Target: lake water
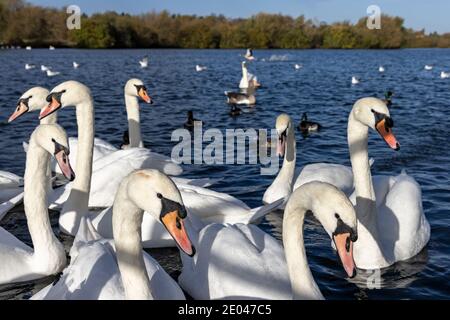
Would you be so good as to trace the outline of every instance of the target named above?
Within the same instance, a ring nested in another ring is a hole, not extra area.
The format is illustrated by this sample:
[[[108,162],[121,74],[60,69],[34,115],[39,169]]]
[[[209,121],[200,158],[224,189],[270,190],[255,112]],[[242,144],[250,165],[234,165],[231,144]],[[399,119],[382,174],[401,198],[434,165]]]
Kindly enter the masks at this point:
[[[347,116],[357,98],[368,96],[382,97],[388,89],[395,93],[391,114],[395,122],[395,133],[402,147],[398,152],[389,149],[376,133],[370,133],[369,155],[374,158],[372,174],[399,174],[404,167],[422,186],[424,210],[431,225],[431,239],[426,250],[410,261],[399,263],[383,271],[381,289],[369,290],[358,282],[364,282],[364,274],[357,283],[347,280],[327,237],[321,226],[311,219],[307,220],[305,240],[309,262],[316,280],[325,297],[331,299],[450,299],[449,275],[450,265],[449,165],[450,155],[450,79],[439,79],[440,70],[450,71],[450,50],[444,49],[383,51],[257,50],[253,53],[259,60],[249,64],[249,71],[257,75],[263,87],[257,91],[257,107],[235,118],[230,118],[223,91],[237,88],[241,75],[241,50],[61,50],[26,50],[0,51],[0,169],[23,175],[25,159],[21,141],[27,141],[37,122],[38,113],[25,115],[11,125],[3,124],[16,106],[17,99],[28,88],[38,85],[51,88],[63,81],[71,79],[81,81],[91,88],[95,101],[96,136],[119,146],[127,124],[123,98],[123,86],[130,77],[142,78],[156,104],[141,107],[142,132],[146,146],[159,153],[170,155],[174,143],[170,141],[172,131],[183,126],[187,110],[193,110],[195,117],[205,122],[204,129],[251,128],[273,128],[277,115],[286,111],[297,124],[303,112],[308,112],[309,118],[322,124],[322,132],[304,138],[297,133],[297,167],[316,162],[350,163],[346,138]],[[224,178],[211,189],[232,194],[253,207],[259,206],[264,192],[275,177],[260,175],[260,165],[185,165],[187,177]],[[33,291],[54,280],[50,277],[36,282],[0,288],[0,298],[28,298]],[[29,238],[23,210],[19,207],[6,217],[0,224],[28,243]],[[149,250],[174,277],[180,267],[176,249]],[[273,212],[259,226],[280,240],[282,214]],[[71,108],[59,113],[60,122],[70,136],[76,136],[75,111]],[[50,78],[38,69],[41,64],[52,67],[62,75]],[[147,54],[150,58],[149,68],[141,69],[137,61]],[[360,85],[351,86],[351,75],[361,77]],[[208,71],[195,72],[195,64],[207,65]],[[26,63],[36,64],[38,68],[28,71],[23,68]],[[424,64],[435,65],[433,71],[424,71]],[[57,213],[52,212],[52,219],[57,232]],[[77,71],[72,68],[72,60],[82,65]],[[304,65],[301,70],[294,70],[295,62]],[[377,71],[381,64],[387,69],[383,74]],[[63,237],[66,244],[70,244],[71,238]]]

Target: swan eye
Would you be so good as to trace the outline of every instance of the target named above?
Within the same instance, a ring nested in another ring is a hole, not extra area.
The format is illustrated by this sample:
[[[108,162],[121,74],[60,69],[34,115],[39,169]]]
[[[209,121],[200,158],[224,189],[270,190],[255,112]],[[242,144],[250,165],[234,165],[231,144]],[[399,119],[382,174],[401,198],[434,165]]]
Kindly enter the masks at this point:
[[[157,193],[157,197],[160,199],[164,198],[163,197],[161,193]]]
[[[340,219],[340,218],[339,214],[335,213],[335,215],[336,219]]]

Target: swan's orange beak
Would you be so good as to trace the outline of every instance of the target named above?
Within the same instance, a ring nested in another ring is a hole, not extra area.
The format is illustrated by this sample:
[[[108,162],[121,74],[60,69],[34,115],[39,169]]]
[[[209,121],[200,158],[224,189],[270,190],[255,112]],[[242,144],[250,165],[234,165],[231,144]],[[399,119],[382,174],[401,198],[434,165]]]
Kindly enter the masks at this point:
[[[376,124],[376,128],[379,133],[385,141],[389,146],[391,148],[397,151],[398,150],[400,149],[400,145],[396,139],[395,135],[394,135],[392,130],[392,126],[388,125],[387,121],[389,121],[389,120],[385,118],[381,120]]]
[[[50,98],[49,104],[41,110],[40,114],[39,119],[40,120],[51,114],[61,108],[61,104],[59,100],[53,95],[52,95],[48,98]]]
[[[57,162],[64,176],[72,182],[75,178],[75,174],[70,164],[69,157],[66,151],[64,150],[60,150],[54,155]]]
[[[337,251],[343,266],[347,274],[351,278],[356,275],[356,269],[353,257],[353,242],[351,241],[351,237],[350,233],[340,233],[342,234],[337,234],[333,236],[333,240],[334,240]]]
[[[28,106],[21,100],[17,106],[13,114],[9,117],[8,122],[9,123],[10,123],[28,111]]]
[[[184,226],[183,220],[180,216],[178,210],[166,213],[161,217],[161,221],[170,234],[182,251],[186,253],[187,255],[192,256],[195,254],[195,249],[190,240]]]
[[[141,88],[138,93],[140,98],[144,101],[149,104],[153,104],[153,102],[152,98],[148,95],[147,91],[143,88]]]

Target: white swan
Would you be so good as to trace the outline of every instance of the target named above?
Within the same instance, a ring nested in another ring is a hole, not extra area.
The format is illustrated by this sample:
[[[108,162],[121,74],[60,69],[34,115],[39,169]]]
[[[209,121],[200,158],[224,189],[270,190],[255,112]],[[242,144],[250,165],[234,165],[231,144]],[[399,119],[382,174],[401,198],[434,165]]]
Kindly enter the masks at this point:
[[[246,54],[243,56],[248,60],[253,60],[256,58],[253,55],[253,50],[249,48],[248,50],[247,48]]]
[[[443,79],[448,78],[450,78],[450,72],[447,72],[441,71],[440,77]]]
[[[379,72],[381,73],[385,72],[385,67],[383,66],[379,66]]]
[[[351,83],[354,85],[359,84],[360,81],[357,77],[353,76],[352,75]]]
[[[353,191],[353,176],[350,168],[342,165],[325,163],[311,164],[305,165],[299,175],[296,174],[296,151],[295,128],[290,117],[286,114],[282,114],[277,117],[275,128],[276,127],[278,137],[277,146],[277,154],[284,157],[282,166],[277,176],[269,187],[264,193],[263,198],[263,203],[271,203],[279,199],[287,199],[293,191],[301,185],[311,181],[319,181],[331,184],[343,191],[349,197]]]
[[[244,60],[241,64],[242,70],[242,77],[239,84],[239,88],[242,89],[247,89],[251,87],[256,88],[261,86],[257,79],[257,77],[252,74],[248,72],[247,66],[245,61]]]
[[[46,174],[50,155],[54,155],[66,177],[73,180],[73,174],[68,158],[69,149],[66,135],[63,129],[57,125],[39,125],[32,134],[26,160],[24,196],[24,206],[29,230],[32,240],[34,249],[29,247],[2,228],[0,228],[0,284],[33,280],[57,273],[63,269],[66,263],[66,258],[63,246],[58,240],[51,229],[47,208],[47,202],[46,198],[48,189]]]
[[[207,70],[207,67],[206,66],[196,65],[196,70],[197,72],[201,72]]]
[[[352,172],[348,172],[345,166],[330,164],[315,164],[325,171],[309,170],[305,176],[301,173],[296,182],[294,187],[315,180],[330,182],[348,194],[354,185],[354,191],[350,198],[356,206],[359,224],[359,241],[355,248],[355,262],[360,269],[374,269],[386,267],[398,261],[406,260],[418,254],[429,241],[430,233],[430,227],[423,213],[420,187],[416,181],[404,172],[397,176],[375,176],[372,183],[367,147],[368,127],[379,132],[391,148],[396,149],[400,148],[392,131],[393,123],[388,108],[384,102],[375,98],[363,98],[356,102],[350,114],[348,124],[348,141],[352,166]],[[286,184],[290,181],[286,179],[279,179]]]
[[[49,69],[50,70],[46,70],[46,73],[48,77],[53,77],[61,74],[59,73],[61,72],[55,71],[53,71]]]
[[[124,149],[129,148],[140,147],[144,147],[141,135],[139,104],[138,97],[148,104],[153,104],[153,100],[148,94],[147,88],[145,86],[142,80],[133,78],[128,80],[124,88],[124,93],[127,116],[128,121],[129,143]]]
[[[74,61],[73,62],[73,67],[74,69],[78,69],[80,66],[80,64]]]
[[[78,148],[76,168],[79,173],[75,181],[60,188],[62,194],[59,199],[68,199],[64,202],[59,221],[61,230],[66,233],[76,235],[81,217],[88,213],[88,207],[106,207],[111,205],[111,195],[115,194],[122,179],[134,170],[142,168],[156,168],[169,174],[178,175],[183,171],[179,166],[166,158],[142,148],[134,148],[127,150],[118,150],[92,163],[94,134],[94,111],[93,100],[89,88],[77,81],[68,81],[62,83],[53,89],[48,97],[49,105],[41,110],[40,119],[44,118],[61,108],[69,106],[75,106],[76,110],[78,129]]]
[[[192,246],[184,228],[183,221],[186,215],[179,193],[173,192],[176,188],[171,181],[156,170],[142,170],[132,173],[122,181],[115,197],[113,219],[114,243],[101,238],[90,224],[88,219],[83,219],[71,252],[71,263],[64,271],[58,282],[45,288],[31,299],[109,299],[185,299],[183,292],[178,285],[153,258],[142,250],[141,237],[141,226],[144,210],[151,213],[155,220],[161,221],[170,232],[183,251],[190,255],[194,254],[195,250]]]
[[[41,65],[41,71],[45,72],[49,70],[50,70],[50,68],[44,65]]]
[[[33,64],[27,64],[29,63],[25,64],[25,69],[28,70],[35,69],[36,66]]]
[[[433,66],[429,65],[425,65],[424,68],[425,70],[429,71],[433,69]]]
[[[148,66],[148,58],[147,56],[145,57],[141,60],[140,59],[139,63],[142,69],[143,68],[147,68]]]
[[[386,267],[398,261],[406,260],[418,254],[428,242],[430,237],[430,227],[423,212],[420,186],[413,178],[404,173],[397,176],[382,176],[377,179],[376,189],[373,184],[368,157],[368,129],[370,128],[378,132],[392,149],[399,150],[399,145],[392,132],[393,122],[390,116],[389,110],[384,102],[375,98],[362,98],[355,103],[349,117],[348,126],[348,141],[354,179],[356,203],[356,208],[359,224],[359,230],[360,240],[355,247],[355,260],[358,267],[364,269],[372,269]]]
[[[185,226],[196,250],[196,256],[190,257],[182,254],[183,269],[178,281],[182,288],[195,299],[324,299],[309,270],[303,243],[303,222],[306,211],[312,211],[336,244],[340,258],[348,275],[353,277],[355,270],[352,255],[352,244],[356,239],[356,217],[352,204],[338,189],[328,184],[313,182],[301,187],[292,194],[286,207],[283,222],[283,239],[284,249],[278,241],[255,226],[239,224],[235,225],[211,224],[204,227],[195,222],[192,215],[188,216]]]
[[[298,70],[302,68],[302,65],[298,64],[295,64],[294,67],[297,71]]]

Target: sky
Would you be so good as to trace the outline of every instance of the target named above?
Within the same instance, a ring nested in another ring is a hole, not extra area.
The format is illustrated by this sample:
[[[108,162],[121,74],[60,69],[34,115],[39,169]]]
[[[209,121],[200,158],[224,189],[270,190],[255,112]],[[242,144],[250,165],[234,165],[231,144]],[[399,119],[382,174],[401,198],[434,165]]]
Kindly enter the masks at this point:
[[[328,23],[346,20],[353,22],[366,15],[368,5],[378,5],[383,13],[400,16],[405,19],[405,26],[418,30],[425,29],[427,33],[436,31],[440,33],[450,32],[450,0],[113,0],[28,0],[29,3],[46,6],[61,7],[73,4],[78,5],[83,13],[91,14],[96,12],[111,11],[124,12],[134,14],[144,13],[153,10],[158,11],[167,10],[174,13],[204,15],[215,14],[222,14],[228,17],[248,17],[259,12],[278,13],[287,14],[293,16],[305,15],[306,18],[317,19]]]

